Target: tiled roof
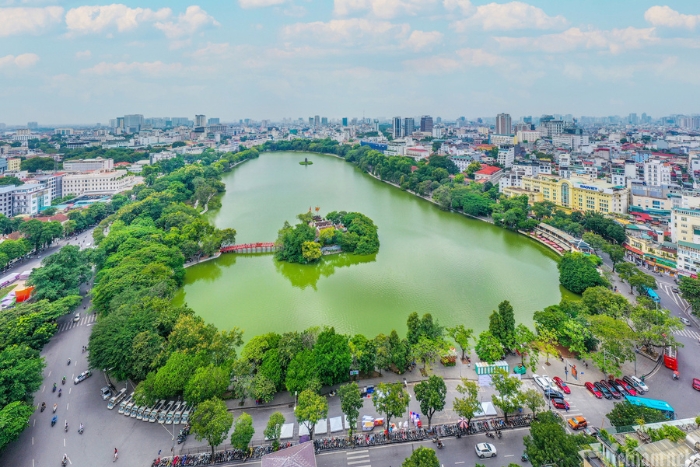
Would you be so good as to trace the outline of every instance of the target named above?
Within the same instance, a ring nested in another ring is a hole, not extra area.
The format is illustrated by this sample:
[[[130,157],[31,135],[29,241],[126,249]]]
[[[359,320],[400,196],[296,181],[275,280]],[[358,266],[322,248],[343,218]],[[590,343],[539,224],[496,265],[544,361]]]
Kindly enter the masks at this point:
[[[262,456],[261,467],[316,467],[316,461],[313,442],[307,442]]]

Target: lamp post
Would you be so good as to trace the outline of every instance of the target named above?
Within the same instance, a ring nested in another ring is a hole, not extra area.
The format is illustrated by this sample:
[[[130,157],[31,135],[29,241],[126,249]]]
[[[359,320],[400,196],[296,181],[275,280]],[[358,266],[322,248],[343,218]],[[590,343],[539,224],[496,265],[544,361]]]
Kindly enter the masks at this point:
[[[171,450],[171,454],[175,455],[174,454],[174,439],[175,441],[174,432],[174,426],[172,434],[163,424],[159,424],[166,430],[167,433],[171,435],[172,446]]]

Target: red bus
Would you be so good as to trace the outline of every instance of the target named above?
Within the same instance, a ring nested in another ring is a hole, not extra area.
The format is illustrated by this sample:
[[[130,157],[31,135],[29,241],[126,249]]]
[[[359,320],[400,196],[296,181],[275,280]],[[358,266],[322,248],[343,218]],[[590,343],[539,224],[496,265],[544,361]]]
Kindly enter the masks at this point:
[[[678,368],[678,359],[677,348],[669,346],[665,348],[664,353],[664,365],[668,368],[676,372]]]

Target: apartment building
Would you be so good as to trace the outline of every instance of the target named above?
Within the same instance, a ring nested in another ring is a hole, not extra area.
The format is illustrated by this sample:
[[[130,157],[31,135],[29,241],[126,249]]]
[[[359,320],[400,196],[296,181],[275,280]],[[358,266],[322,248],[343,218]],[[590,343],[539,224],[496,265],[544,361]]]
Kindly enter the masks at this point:
[[[126,170],[106,171],[76,174],[66,174],[63,178],[63,196],[71,195],[94,194],[114,194],[131,188],[135,182],[135,177],[127,174]]]
[[[34,183],[32,184],[26,184],[16,187],[12,187],[12,215],[16,216],[21,214],[30,215],[38,214],[45,206],[51,206],[51,199],[50,190],[41,184]]]
[[[6,186],[0,187],[0,213],[7,217],[14,217],[13,204],[13,193],[16,187],[11,185],[12,186]]]
[[[114,164],[113,159],[104,159],[99,157],[94,159],[84,159],[68,160],[63,162],[64,171],[69,172],[103,171],[110,171],[114,169]]]
[[[7,159],[7,171],[12,172],[19,172],[21,169],[21,159],[17,158],[9,158],[11,159]]]
[[[656,159],[655,159],[644,162],[644,181],[649,186],[654,186],[671,185],[671,164],[667,162]]]
[[[41,175],[37,176],[32,179],[33,182],[38,183],[42,185],[49,190],[51,200],[63,197],[63,181],[64,173],[57,173],[49,175]]]
[[[674,207],[671,211],[671,220],[670,225],[672,242],[677,243],[681,242],[700,243],[700,209]]]

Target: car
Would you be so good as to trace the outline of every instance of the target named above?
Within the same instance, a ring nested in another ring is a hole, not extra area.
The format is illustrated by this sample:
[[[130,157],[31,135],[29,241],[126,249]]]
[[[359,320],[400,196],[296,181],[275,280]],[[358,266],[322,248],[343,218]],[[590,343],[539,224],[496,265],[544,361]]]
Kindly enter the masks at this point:
[[[600,380],[600,385],[608,389],[613,398],[618,399],[619,399],[623,396],[616,389],[608,384],[606,380]]]
[[[559,409],[568,410],[569,408],[569,404],[564,399],[556,398],[551,398],[551,403],[555,408]]]
[[[86,379],[92,375],[91,371],[90,370],[86,370],[81,373],[74,378],[74,384],[78,384]]]
[[[598,428],[594,427],[590,427],[586,426],[583,431],[584,431],[585,434],[589,436],[595,437],[597,438],[599,432]]]
[[[80,313],[76,313],[73,318],[73,322],[76,322],[80,320]]]
[[[691,322],[687,318],[681,317],[679,319],[683,324],[687,326],[691,326]]]
[[[577,430],[582,429],[587,427],[587,422],[585,418],[581,416],[576,416],[578,417],[573,417],[568,419],[567,422],[571,428],[573,430]]]
[[[492,444],[488,443],[479,443],[475,445],[475,449],[476,453],[479,458],[492,457],[496,457],[497,453],[496,447]]]
[[[617,386],[622,386],[627,393],[632,396],[637,396],[637,392],[632,385],[629,384],[623,380],[618,378],[619,379],[615,379],[615,382],[619,385]]]
[[[700,379],[698,378],[693,378],[692,382],[692,386],[694,390],[700,391]]]
[[[106,387],[101,388],[101,395],[103,400],[107,400],[112,397],[112,393],[110,388],[108,386],[104,386]]]
[[[608,385],[603,385],[599,382],[597,382],[593,384],[597,390],[602,393],[603,397],[607,399],[612,399],[613,396],[607,386]]]
[[[603,398],[603,393],[596,388],[593,382],[587,382],[586,381],[585,386],[596,398],[601,399]]]
[[[538,386],[543,390],[552,389],[551,385],[549,384],[545,378],[534,373],[533,378],[533,379]]]
[[[570,389],[566,383],[560,378],[560,377],[556,376],[552,378],[554,383],[566,394],[570,394],[571,393]]]
[[[643,394],[649,390],[649,389],[638,377],[634,376],[624,376],[622,380],[626,382],[636,389],[640,394]]]
[[[672,290],[675,293],[680,293],[680,291],[678,287],[673,287]]]
[[[623,385],[618,384],[614,379],[610,379],[606,381],[610,387],[615,389],[616,390],[623,396],[628,394],[626,390]]]
[[[560,392],[556,390],[552,389],[548,389],[544,391],[544,397],[547,398],[555,398],[564,399],[564,395]]]

